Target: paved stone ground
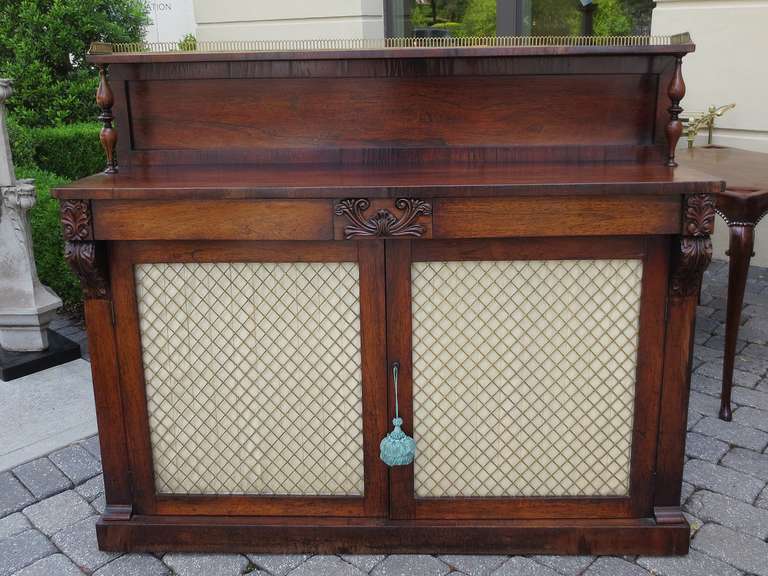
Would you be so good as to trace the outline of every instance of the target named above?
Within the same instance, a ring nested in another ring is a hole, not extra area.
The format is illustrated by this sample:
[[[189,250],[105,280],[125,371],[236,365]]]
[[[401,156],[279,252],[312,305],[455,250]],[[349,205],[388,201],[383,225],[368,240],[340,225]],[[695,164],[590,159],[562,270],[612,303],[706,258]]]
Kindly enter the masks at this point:
[[[751,269],[736,374],[734,423],[717,420],[722,354],[726,284],[726,264],[715,261],[706,276],[697,325],[694,373],[692,384],[683,502],[694,533],[691,552],[684,558],[619,557],[483,556],[307,556],[151,554],[116,555],[97,551],[93,524],[104,503],[98,444],[94,437],[0,474],[0,576],[78,575],[83,573],[104,576],[134,575],[223,576],[245,574],[264,576],[362,576],[441,576],[445,575],[544,576],[640,576],[650,574],[669,576],[768,576],[768,338],[768,269]]]

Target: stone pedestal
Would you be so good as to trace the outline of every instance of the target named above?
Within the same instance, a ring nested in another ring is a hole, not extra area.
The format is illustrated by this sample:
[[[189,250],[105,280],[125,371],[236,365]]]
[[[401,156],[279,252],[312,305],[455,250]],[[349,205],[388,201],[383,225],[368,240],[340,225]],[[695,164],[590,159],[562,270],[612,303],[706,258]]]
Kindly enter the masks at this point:
[[[11,93],[10,81],[0,79],[0,347],[8,351],[28,352],[45,350],[48,346],[47,326],[61,303],[60,298],[48,288],[40,283],[37,275],[33,252],[28,212],[37,200],[32,180],[15,180],[6,127],[4,101]]]

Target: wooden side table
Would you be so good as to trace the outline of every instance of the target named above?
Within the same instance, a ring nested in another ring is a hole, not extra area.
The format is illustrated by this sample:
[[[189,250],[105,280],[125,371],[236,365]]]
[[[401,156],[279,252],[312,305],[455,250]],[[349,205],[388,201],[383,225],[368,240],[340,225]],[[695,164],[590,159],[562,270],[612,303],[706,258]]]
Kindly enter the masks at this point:
[[[726,190],[716,197],[716,209],[729,227],[729,273],[725,346],[724,354],[720,416],[721,420],[730,421],[732,417],[730,401],[737,339],[750,260],[753,255],[754,227],[768,211],[768,154],[723,147],[710,146],[690,149],[679,154],[679,163],[721,178],[726,181]]]

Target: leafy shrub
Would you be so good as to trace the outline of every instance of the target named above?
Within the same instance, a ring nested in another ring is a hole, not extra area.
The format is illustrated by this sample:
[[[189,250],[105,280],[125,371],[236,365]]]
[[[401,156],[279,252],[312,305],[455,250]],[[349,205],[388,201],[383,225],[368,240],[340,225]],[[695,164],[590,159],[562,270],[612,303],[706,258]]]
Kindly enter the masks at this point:
[[[105,160],[99,139],[100,124],[96,122],[37,128],[27,128],[20,124],[12,116],[8,118],[9,137],[14,165],[18,168],[29,168],[36,167],[72,180],[96,173],[104,168]]]
[[[184,36],[178,44],[179,50],[186,51],[192,51],[196,50],[197,45],[197,41],[195,35],[190,33]]]
[[[20,124],[11,115],[7,119],[7,125],[13,162],[16,167],[29,167],[34,166],[34,143],[30,129]]]
[[[96,122],[36,128],[30,131],[33,144],[34,165],[44,170],[72,180],[81,178],[103,170],[105,165],[105,157],[99,140],[100,124]]]
[[[94,97],[98,79],[94,68],[84,63],[86,53],[91,41],[120,42],[140,41],[142,34],[142,27],[148,23],[147,8],[143,0],[1,0],[0,5],[0,76],[14,79],[14,95],[8,100],[8,106],[19,123],[28,126],[40,126],[91,120],[97,113]]]
[[[594,19],[594,33],[598,36],[629,35],[633,33],[633,23],[631,18],[627,11],[627,7],[619,0],[600,0]]]
[[[63,242],[59,214],[59,201],[50,196],[50,189],[65,184],[68,180],[54,174],[35,168],[22,168],[17,170],[17,178],[34,178],[37,195],[37,204],[30,212],[34,255],[40,280],[52,289],[62,298],[65,308],[70,311],[77,310],[82,302],[82,294],[79,282],[63,258]]]
[[[431,19],[431,7],[426,4],[416,4],[411,7],[411,23],[414,28],[421,28],[430,26],[432,24]]]
[[[496,33],[496,0],[469,0],[464,17],[463,25],[466,35],[471,36],[494,36]]]

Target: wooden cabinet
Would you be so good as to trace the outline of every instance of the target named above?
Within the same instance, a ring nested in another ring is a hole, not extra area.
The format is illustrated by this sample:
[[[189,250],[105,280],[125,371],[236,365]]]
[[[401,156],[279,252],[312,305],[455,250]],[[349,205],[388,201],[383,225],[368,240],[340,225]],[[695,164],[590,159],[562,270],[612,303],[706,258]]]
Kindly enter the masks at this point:
[[[101,105],[130,128],[117,146],[122,166],[58,189],[68,258],[83,281],[108,505],[97,527],[100,547],[115,550],[234,550],[296,552],[434,552],[678,554],[687,552],[689,530],[679,507],[693,322],[700,276],[711,255],[712,197],[723,183],[670,165],[669,147],[654,127],[675,123],[662,108],[675,99],[680,57],[690,45],[673,43],[628,47],[539,47],[539,53],[511,48],[413,49],[300,53],[101,54],[91,60],[110,65],[117,88],[113,103],[103,75]],[[392,428],[397,401],[404,431],[416,440],[414,463],[389,467],[379,457],[379,443]],[[599,115],[590,134],[559,91],[564,86],[578,98],[601,98],[630,116]],[[529,100],[508,102],[508,94],[523,89],[518,80],[552,107],[545,120]],[[406,111],[429,133],[407,143]],[[460,120],[453,132],[426,119],[427,114]],[[481,92],[488,106],[457,113]],[[171,96],[176,105],[159,107],[162,97]],[[508,124],[515,112],[523,115],[522,124]],[[205,129],[194,142],[186,130]]]

